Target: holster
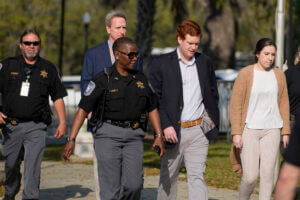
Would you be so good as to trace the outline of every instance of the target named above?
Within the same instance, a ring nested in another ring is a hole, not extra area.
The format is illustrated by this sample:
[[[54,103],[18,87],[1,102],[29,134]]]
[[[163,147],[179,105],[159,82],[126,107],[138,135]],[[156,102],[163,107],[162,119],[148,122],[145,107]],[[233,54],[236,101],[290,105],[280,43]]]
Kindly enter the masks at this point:
[[[98,128],[99,125],[102,121],[103,115],[102,117],[103,113],[102,109],[104,109],[103,105],[102,104],[101,102],[100,104],[98,104],[96,108],[92,113],[92,115],[90,119],[89,118],[89,123],[92,127],[92,133],[95,133]]]
[[[39,122],[44,122],[48,127],[52,122],[52,113],[50,109],[50,107],[48,104],[45,108],[40,111],[39,117],[34,120],[34,121]]]
[[[97,105],[96,109],[92,113],[91,120],[90,118],[89,123],[92,127],[92,133],[95,133],[97,130],[102,124],[103,117],[104,113],[104,108],[106,99],[106,95],[108,91],[109,86],[109,82],[110,76],[112,73],[112,67],[105,67],[103,71],[107,77],[107,85],[101,100],[101,103]]]
[[[147,113],[143,113],[142,115],[141,113],[140,122],[140,126],[145,133],[147,130],[148,124],[148,120]]]

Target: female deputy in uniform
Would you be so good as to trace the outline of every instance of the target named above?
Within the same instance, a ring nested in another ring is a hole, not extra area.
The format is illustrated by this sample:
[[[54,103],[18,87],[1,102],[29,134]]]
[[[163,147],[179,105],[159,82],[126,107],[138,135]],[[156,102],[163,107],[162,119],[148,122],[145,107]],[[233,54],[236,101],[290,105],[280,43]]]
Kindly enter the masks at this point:
[[[284,74],[280,69],[273,67],[276,51],[276,45],[270,38],[264,38],[257,41],[255,52],[256,63],[243,68],[240,72],[234,84],[230,106],[230,120],[232,129],[231,133],[233,137],[233,143],[236,148],[241,149],[241,161],[243,174],[239,191],[239,200],[249,200],[257,181],[258,174],[260,174],[260,179],[259,200],[270,200],[272,192],[273,178],[274,169],[277,155],[279,151],[280,137],[282,134],[284,147],[286,147],[289,139],[290,130],[289,117],[289,104],[286,81]]]
[[[135,43],[127,37],[123,37],[116,40],[113,45],[113,52],[116,59],[115,63],[111,68],[111,74],[109,77],[109,84],[107,75],[102,71],[91,80],[79,104],[79,108],[75,116],[69,137],[62,153],[64,159],[68,161],[75,147],[75,139],[82,124],[88,113],[94,111],[98,104],[102,103],[103,97],[106,91],[102,124],[94,133],[94,146],[98,164],[99,181],[101,190],[100,193],[101,200],[116,199],[129,199],[136,200],[140,199],[141,190],[143,185],[143,138],[145,133],[140,127],[140,118],[143,113],[148,112],[150,121],[156,133],[153,147],[157,146],[161,149],[160,156],[164,155],[164,147],[159,115],[157,108],[156,97],[149,85],[147,80],[144,74],[135,70],[134,67],[139,54]]]

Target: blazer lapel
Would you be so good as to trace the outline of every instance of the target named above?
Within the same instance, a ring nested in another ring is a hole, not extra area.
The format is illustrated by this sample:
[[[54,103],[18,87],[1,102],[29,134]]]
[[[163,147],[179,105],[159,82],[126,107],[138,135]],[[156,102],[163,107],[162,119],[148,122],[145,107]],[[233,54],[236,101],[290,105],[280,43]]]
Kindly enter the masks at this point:
[[[178,84],[179,82],[182,89],[182,78],[180,68],[178,57],[176,50],[171,54],[171,63],[170,63],[173,69],[175,74],[176,74],[176,78],[178,79]]]
[[[105,61],[105,64],[108,68],[108,66],[112,66],[113,62],[112,64],[111,57],[109,49],[108,42],[105,42],[105,46],[104,57],[103,57]]]
[[[201,92],[204,99],[205,95],[204,96],[205,91],[205,80],[206,76],[204,75],[207,75],[206,69],[205,67],[201,67],[205,64],[203,63],[202,63],[201,59],[201,55],[200,53],[196,53],[195,55],[197,70],[198,74],[198,78],[200,83]]]

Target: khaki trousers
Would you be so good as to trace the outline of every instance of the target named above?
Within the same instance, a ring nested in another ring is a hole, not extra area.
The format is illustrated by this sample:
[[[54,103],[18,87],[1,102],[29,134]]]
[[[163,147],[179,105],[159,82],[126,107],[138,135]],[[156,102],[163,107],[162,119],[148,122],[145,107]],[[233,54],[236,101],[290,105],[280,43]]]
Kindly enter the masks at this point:
[[[270,200],[273,188],[273,178],[275,165],[276,161],[276,157],[279,151],[280,137],[280,129],[248,129],[246,126],[242,135],[243,146],[241,152],[241,159],[243,171],[242,179],[240,185],[239,200],[249,200],[257,182],[258,174],[260,175],[259,200]]]
[[[187,171],[188,187],[189,200],[208,200],[207,187],[204,180],[204,176],[206,165],[206,161],[208,150],[209,141],[208,141],[199,125],[193,127],[187,128],[181,128],[181,140],[174,148],[170,149],[166,149],[166,154],[162,157],[161,162],[161,169],[157,200],[176,200],[177,196],[177,183],[178,175],[182,162],[184,162]]]

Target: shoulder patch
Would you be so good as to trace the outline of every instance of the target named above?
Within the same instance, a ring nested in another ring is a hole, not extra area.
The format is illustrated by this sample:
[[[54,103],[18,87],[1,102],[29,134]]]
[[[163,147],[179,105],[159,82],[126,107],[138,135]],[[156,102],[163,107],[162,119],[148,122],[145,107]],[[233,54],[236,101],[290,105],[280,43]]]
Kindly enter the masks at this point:
[[[84,92],[84,96],[88,96],[92,93],[96,86],[96,84],[92,81],[90,81],[85,91]]]

